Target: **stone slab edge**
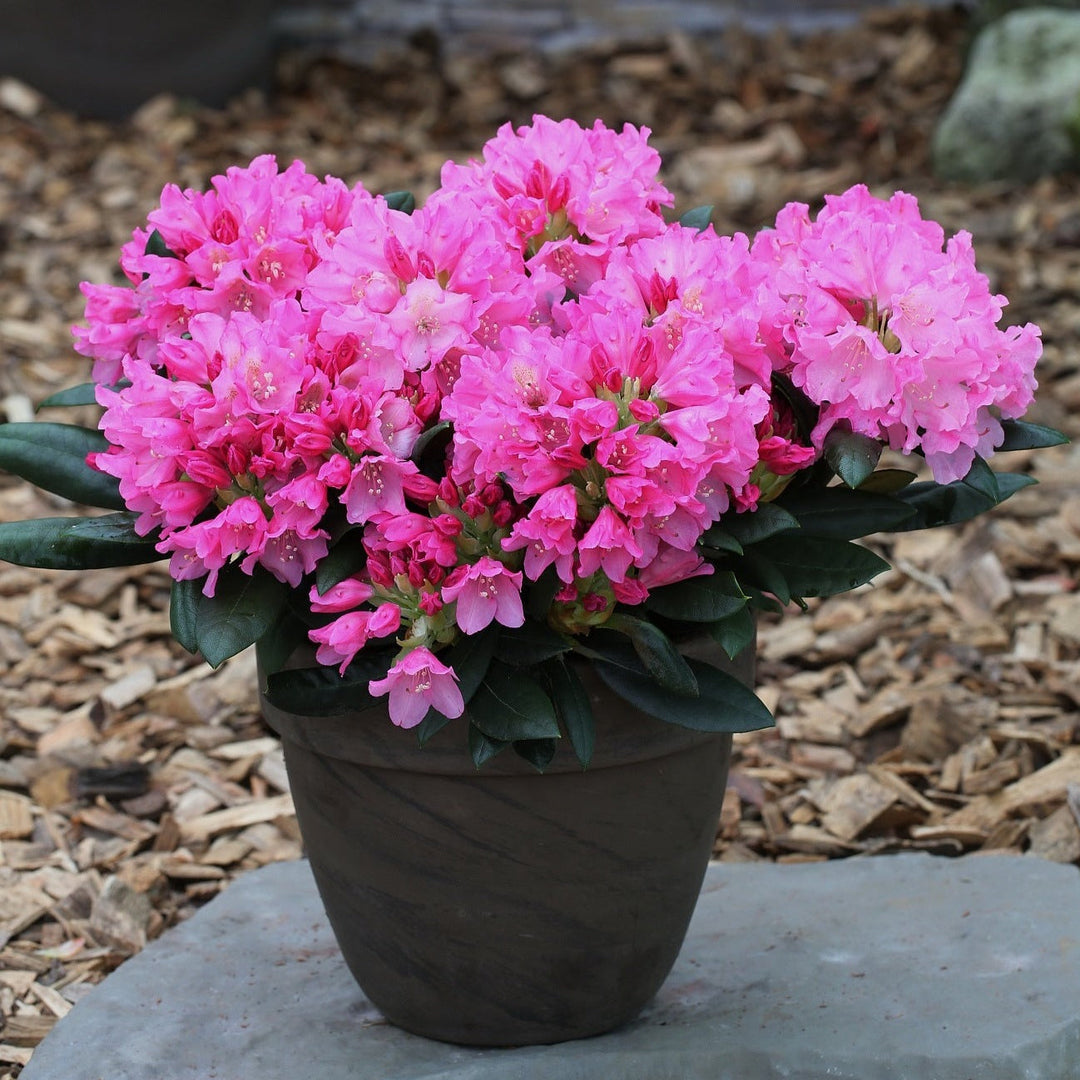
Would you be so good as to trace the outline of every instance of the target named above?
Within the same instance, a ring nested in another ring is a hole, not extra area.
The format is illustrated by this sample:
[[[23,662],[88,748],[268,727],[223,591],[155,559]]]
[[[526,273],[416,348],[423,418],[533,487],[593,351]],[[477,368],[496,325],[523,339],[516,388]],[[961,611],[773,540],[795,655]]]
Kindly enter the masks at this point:
[[[386,1024],[353,983],[329,932],[306,862],[279,864],[246,874],[192,918],[123,965],[60,1021],[21,1074],[24,1080],[274,1080],[315,1074],[323,1080],[493,1080],[748,1080],[1075,1080],[1080,1054],[1080,884],[1077,869],[1022,856],[975,856],[954,860],[905,854],[818,864],[712,865],[680,959],[655,1001],[638,1020],[613,1034],[557,1046],[485,1051],[449,1046],[408,1035]]]

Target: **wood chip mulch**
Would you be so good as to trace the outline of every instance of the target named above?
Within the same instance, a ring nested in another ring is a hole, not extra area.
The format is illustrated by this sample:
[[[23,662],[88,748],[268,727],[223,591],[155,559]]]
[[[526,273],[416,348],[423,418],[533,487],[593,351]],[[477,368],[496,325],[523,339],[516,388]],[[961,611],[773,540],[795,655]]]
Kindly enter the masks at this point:
[[[718,57],[686,37],[559,58],[439,55],[430,42],[366,69],[296,53],[282,58],[280,92],[270,101],[251,93],[220,112],[158,97],[121,125],[79,120],[11,80],[0,80],[0,410],[4,420],[31,420],[35,401],[88,375],[70,347],[68,327],[81,316],[80,280],[116,280],[116,253],[169,181],[203,188],[212,174],[266,151],[380,190],[430,191],[443,159],[473,155],[499,123],[540,113],[650,125],[682,208],[712,201],[718,229],[754,230],[789,199],[812,201],[862,179],[883,194],[903,186],[951,231],[968,228],[994,288],[1012,297],[1011,318],[1044,326],[1043,391],[1034,418],[1080,436],[1080,372],[1075,345],[1080,316],[1080,180],[1061,177],[1026,186],[948,187],[930,176],[927,139],[960,73],[967,28],[960,12],[879,13],[856,28],[802,40],[729,33]],[[896,567],[870,587],[761,624],[760,691],[779,717],[775,730],[739,737],[715,853],[721,860],[807,860],[916,849],[945,854],[1009,850],[1080,865],[1080,447],[1031,454],[1027,465],[1039,481],[987,518],[956,529],[870,540]],[[244,654],[212,673],[171,642],[166,607],[169,583],[161,566],[70,575],[4,566],[0,568],[0,1080],[15,1077],[54,1022],[110,971],[248,869],[302,854],[278,743],[256,713],[252,659]],[[67,513],[71,507],[2,478],[0,519]]]

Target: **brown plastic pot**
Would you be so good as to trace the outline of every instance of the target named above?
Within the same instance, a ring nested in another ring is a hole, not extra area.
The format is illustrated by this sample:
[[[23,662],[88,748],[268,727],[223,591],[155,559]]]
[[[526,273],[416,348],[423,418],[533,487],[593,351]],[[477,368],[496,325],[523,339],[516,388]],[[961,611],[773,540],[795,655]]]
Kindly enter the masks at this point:
[[[597,751],[585,772],[565,746],[542,776],[509,749],[478,771],[465,749],[461,722],[450,724],[421,749],[414,735],[393,727],[383,707],[330,718],[289,715],[263,701],[264,715],[284,741],[287,767],[302,835],[324,906],[347,964],[366,996],[393,1024],[419,1035],[453,1043],[493,1046],[551,1043],[603,1033],[631,1020],[656,993],[679,953],[712,849],[730,760],[731,735],[696,732],[662,723],[632,708],[583,668],[597,723]],[[754,660],[750,648],[735,674],[751,685]]]

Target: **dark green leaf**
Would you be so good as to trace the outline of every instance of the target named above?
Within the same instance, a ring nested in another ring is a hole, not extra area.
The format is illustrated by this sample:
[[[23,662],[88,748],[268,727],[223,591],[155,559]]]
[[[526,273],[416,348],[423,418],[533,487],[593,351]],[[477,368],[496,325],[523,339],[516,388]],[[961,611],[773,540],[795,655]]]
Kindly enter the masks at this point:
[[[997,473],[997,478],[1000,496],[1000,502],[1003,502],[1018,491],[1038,483],[1034,477],[1025,474],[1003,473]]]
[[[521,740],[514,741],[512,745],[516,753],[534,767],[538,772],[543,773],[549,765],[555,754],[559,740],[552,738],[547,739]]]
[[[393,655],[388,649],[369,652],[365,650],[349,666],[341,677],[336,668],[321,666],[289,669],[270,674],[267,679],[266,696],[270,703],[284,711],[303,716],[323,716],[336,715],[373,707],[386,701],[371,696],[367,689],[368,681],[386,676]]]
[[[911,485],[896,496],[914,509],[915,515],[895,531],[904,531],[936,527],[964,522],[993,508],[1010,495],[1033,482],[1030,478],[1010,473],[995,474],[981,458],[977,458],[971,470],[962,480],[943,485],[930,481]]]
[[[366,552],[361,541],[359,532],[350,531],[320,560],[316,568],[316,588],[320,596],[336,585],[349,578],[363,569],[366,564]]]
[[[860,433],[833,428],[825,438],[823,449],[825,460],[831,469],[852,489],[856,489],[873,473],[882,452],[882,445],[878,441]]]
[[[813,490],[803,489],[785,494],[782,498],[784,507],[799,520],[804,535],[833,539],[852,540],[877,532],[892,530],[914,517],[915,511],[902,497],[867,492],[864,488],[855,492],[843,485]],[[799,538],[792,536],[796,544]]]
[[[415,729],[420,747],[426,745],[429,740],[449,723],[450,719],[433,708],[430,708],[422,721]]]
[[[443,662],[452,667],[458,679],[458,688],[462,695],[464,702],[468,703],[476,692],[488,670],[499,635],[496,626],[492,625],[473,635],[462,635],[443,657]]]
[[[782,606],[792,602],[793,591],[783,572],[764,552],[755,548],[745,554],[740,573],[745,574],[749,582],[774,595]],[[801,538],[795,538],[795,543],[801,543]]]
[[[829,596],[856,588],[889,568],[889,564],[873,552],[855,543],[793,534],[790,538],[773,538],[756,547],[783,577],[793,597]]]
[[[383,197],[390,209],[397,210],[411,215],[416,206],[416,202],[415,198],[411,192],[402,190],[396,190],[385,194]]]
[[[744,548],[776,534],[801,527],[799,521],[789,512],[777,503],[762,503],[752,512],[740,514],[733,514],[723,519],[723,526]]]
[[[734,659],[754,642],[756,634],[756,622],[749,607],[745,607],[739,611],[715,623],[709,627],[710,636],[721,646],[730,659]]]
[[[513,666],[530,667],[559,654],[569,651],[573,646],[572,641],[543,622],[527,619],[523,626],[512,629],[500,628],[496,653],[498,659]]]
[[[731,533],[719,526],[713,526],[704,533],[701,539],[701,545],[707,549],[739,555],[743,554],[743,547]]]
[[[697,696],[698,690],[695,678],[686,660],[663,631],[648,621],[617,612],[609,617],[604,629],[627,635],[630,640],[636,654],[649,675],[668,691],[683,696]]]
[[[303,621],[290,611],[286,611],[273,627],[256,642],[256,652],[264,677],[274,672],[281,671],[299,647],[309,643],[308,628]]]
[[[21,565],[52,569],[79,570],[132,565],[158,561],[165,557],[154,548],[155,537],[141,537],[134,530],[135,515],[125,512],[94,518],[71,517],[38,519],[0,524],[0,559]]]
[[[195,602],[195,619],[198,650],[209,664],[216,668],[227,659],[255,643],[275,625],[286,603],[288,587],[259,567],[253,575],[244,574],[237,566],[228,566],[219,574],[214,597],[207,597],[200,591]]]
[[[718,732],[734,732],[755,730],[772,725],[773,717],[753,692],[732,676],[706,663],[691,659],[690,664],[697,680],[700,692],[697,698],[678,697],[667,692],[645,674],[632,674],[623,668],[601,662],[596,662],[596,672],[610,688],[641,711],[663,721],[703,731]]]
[[[475,767],[478,769],[492,759],[509,745],[509,741],[494,739],[488,736],[474,724],[470,724],[468,731],[468,745]]]
[[[773,393],[783,400],[790,408],[795,418],[797,430],[802,442],[808,442],[810,434],[817,422],[818,409],[802,391],[795,387],[788,377],[778,372],[774,372],[771,379]]]
[[[418,463],[428,448],[438,440],[442,441],[445,445],[448,445],[452,436],[450,421],[443,421],[420,433],[414,445],[410,457],[412,461]]]
[[[197,607],[203,583],[202,579],[172,580],[170,595],[170,625],[173,636],[182,647],[193,654],[198,652]]]
[[[537,621],[543,621],[547,616],[556,593],[562,586],[553,566],[544,570],[537,581],[529,582],[526,578],[526,586],[523,593],[525,610],[528,616]]]
[[[917,474],[908,470],[887,468],[875,470],[859,487],[859,493],[893,494],[905,488],[917,479]]]
[[[589,697],[574,667],[563,656],[552,658],[543,668],[556,713],[582,766],[587,768],[591,760],[595,743],[595,722]]]
[[[748,610],[752,612],[766,612],[778,615],[784,614],[784,607],[772,597],[744,581],[743,585],[748,597]]]
[[[1000,493],[996,474],[982,457],[976,456],[970,469],[961,482],[968,487],[983,495],[995,506],[1000,500]]]
[[[1051,427],[1019,420],[1004,420],[1001,425],[1005,433],[1004,442],[998,447],[998,451],[1010,451],[1046,447],[1068,443],[1068,438],[1061,432]]]
[[[143,254],[160,256],[161,257],[176,258],[180,257],[176,253],[169,248],[161,234],[157,229],[154,229],[148,237]]]
[[[711,575],[699,576],[653,590],[645,603],[647,608],[666,618],[696,622],[712,622],[736,611],[745,605],[746,597],[734,576],[729,572],[717,572]]]
[[[468,705],[468,713],[472,723],[490,738],[502,741],[515,741],[521,739],[558,738],[560,733],[553,705],[536,680],[521,670],[493,661],[483,681]]]
[[[714,207],[710,205],[701,205],[683,213],[678,222],[684,227],[702,231],[710,224]]]
[[[73,425],[43,422],[0,424],[0,467],[46,490],[85,505],[117,510],[125,510],[125,504],[119,493],[119,483],[116,478],[91,467],[86,460],[88,453],[104,451],[109,445],[102,432]]]
[[[96,394],[97,384],[93,382],[87,382],[57,392],[44,399],[37,407],[38,410],[55,407],[81,406],[96,404]]]

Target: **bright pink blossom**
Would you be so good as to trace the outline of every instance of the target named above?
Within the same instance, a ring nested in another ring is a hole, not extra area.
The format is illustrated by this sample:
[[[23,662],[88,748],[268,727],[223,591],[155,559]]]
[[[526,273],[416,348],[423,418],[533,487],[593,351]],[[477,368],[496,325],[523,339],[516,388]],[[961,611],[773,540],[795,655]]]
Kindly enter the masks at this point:
[[[476,633],[494,621],[511,628],[523,625],[524,617],[521,595],[522,572],[509,570],[504,564],[489,556],[482,556],[475,564],[459,567],[446,579],[441,594],[444,602],[456,602],[455,622],[466,635]]]
[[[310,639],[319,645],[315,656],[320,664],[339,667],[339,672],[343,674],[356,655],[372,637],[384,637],[397,631],[401,621],[401,611],[394,603],[384,603],[374,610],[364,610],[348,612],[327,625],[309,632]]]
[[[451,668],[441,663],[430,650],[422,646],[410,650],[389,671],[386,678],[369,682],[369,692],[375,696],[389,694],[389,712],[392,723],[403,728],[412,728],[420,723],[431,707],[448,718],[456,718],[464,712],[464,702],[457,684],[457,676]]]

